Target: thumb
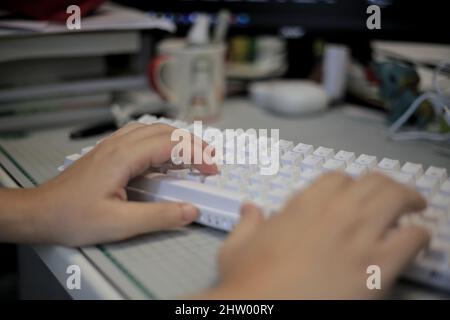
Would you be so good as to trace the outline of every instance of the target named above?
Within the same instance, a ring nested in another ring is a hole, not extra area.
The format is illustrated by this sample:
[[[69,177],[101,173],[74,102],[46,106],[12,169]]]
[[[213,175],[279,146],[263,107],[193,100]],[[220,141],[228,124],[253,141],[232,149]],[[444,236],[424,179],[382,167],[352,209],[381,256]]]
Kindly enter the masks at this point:
[[[263,213],[261,209],[257,206],[251,203],[244,203],[241,209],[241,217],[240,221],[231,234],[229,240],[237,244],[244,243],[254,232],[257,228],[263,221]]]
[[[181,227],[191,223],[198,217],[198,211],[193,205],[185,203],[159,202],[150,203],[136,202],[122,202],[120,203],[114,203],[114,209],[109,212],[114,213],[106,215],[113,225],[113,240],[119,240],[145,233]]]
[[[248,240],[254,233],[258,227],[263,221],[263,213],[261,209],[255,205],[250,203],[244,203],[241,209],[241,217],[240,221],[225,242],[220,252],[219,258],[221,262],[225,263],[229,256],[234,254],[232,253]]]

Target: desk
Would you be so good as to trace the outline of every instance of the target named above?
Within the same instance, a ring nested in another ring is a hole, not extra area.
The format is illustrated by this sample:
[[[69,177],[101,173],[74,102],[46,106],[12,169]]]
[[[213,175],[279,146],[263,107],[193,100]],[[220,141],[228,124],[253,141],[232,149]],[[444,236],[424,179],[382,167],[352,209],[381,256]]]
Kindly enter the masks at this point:
[[[350,106],[337,108],[324,114],[297,119],[291,118],[279,118],[253,107],[246,99],[233,99],[227,101],[223,107],[220,121],[211,125],[221,128],[279,128],[281,138],[295,141],[347,150],[420,163],[445,167],[450,170],[450,154],[447,150],[426,143],[412,142],[394,142],[385,138],[383,120],[378,114],[363,112]],[[184,252],[175,253],[170,259],[176,259],[174,265],[187,258],[181,254],[195,254],[205,261],[202,265],[204,269],[190,270],[189,277],[195,281],[183,281],[183,275],[164,274],[166,268],[158,269],[162,274],[154,275],[150,269],[144,271],[135,269],[141,276],[130,276],[130,270],[124,270],[123,265],[111,263],[104,251],[94,248],[74,249],[50,246],[32,247],[32,251],[42,260],[59,283],[64,287],[67,277],[65,270],[69,264],[79,264],[82,270],[82,290],[68,290],[69,295],[73,298],[97,299],[136,298],[166,298],[193,292],[213,284],[215,280],[214,257],[216,249],[226,235],[222,233],[210,233],[203,228],[193,226],[187,229],[180,237],[188,239],[188,245],[206,236],[214,245],[204,252],[199,252],[196,247],[186,247]],[[83,147],[95,143],[93,139],[80,142],[74,142],[67,139],[68,127],[36,133],[25,139],[10,140],[0,139],[0,146],[10,154],[0,158],[3,167],[15,180],[13,184],[28,186],[32,184],[21,171],[13,168],[14,166],[33,167],[33,179],[37,183],[44,181],[57,173],[55,168],[63,161],[64,155],[79,151]],[[114,250],[128,253],[130,259],[140,258],[137,256],[151,244],[156,251],[163,243],[171,245],[164,233],[141,239],[134,239],[114,246]],[[450,296],[413,285],[402,283],[395,290],[395,297],[412,298],[449,298]],[[31,164],[27,155],[32,153],[39,156]],[[40,154],[44,144],[47,150],[44,154]],[[168,263],[168,257],[158,256]],[[23,272],[32,272],[32,266],[28,265],[29,269]],[[178,287],[183,289],[174,290]]]

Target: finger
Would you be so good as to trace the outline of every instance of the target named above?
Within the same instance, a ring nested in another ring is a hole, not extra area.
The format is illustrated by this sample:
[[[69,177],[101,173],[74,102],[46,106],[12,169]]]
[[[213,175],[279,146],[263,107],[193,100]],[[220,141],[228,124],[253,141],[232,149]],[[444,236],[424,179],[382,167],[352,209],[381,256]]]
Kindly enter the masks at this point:
[[[148,125],[142,124],[136,125],[131,128],[122,134],[116,136],[116,138],[120,138],[119,142],[125,144],[135,143],[134,142],[143,138],[148,138],[159,134],[171,132],[177,128],[166,124],[160,123],[155,124]]]
[[[239,222],[235,228],[230,234],[224,243],[220,251],[219,256],[219,264],[222,270],[230,259],[234,254],[237,248],[241,247],[241,245],[246,243],[263,221],[263,214],[260,208],[250,203],[244,203],[241,209],[241,217]]]
[[[156,202],[152,203],[136,202],[122,202],[114,201],[114,204],[108,206],[107,213],[104,218],[106,221],[103,226],[106,230],[108,225],[111,227],[108,241],[122,240],[134,236],[150,232],[179,228],[195,221],[198,215],[198,211],[193,205],[184,203]]]
[[[376,172],[374,173],[370,173],[364,176],[358,180],[351,186],[348,189],[343,196],[352,198],[356,202],[360,204],[365,205],[367,201],[371,199],[374,194],[384,189],[386,185],[392,183],[392,180],[385,175]]]
[[[132,161],[131,165],[131,171],[133,176],[140,174],[151,166],[157,166],[162,164],[171,159],[172,149],[180,142],[171,140],[171,133],[166,133],[146,139],[142,139],[131,144],[124,155],[127,159],[127,161]],[[216,174],[218,170],[215,164],[205,163],[207,162],[201,162],[197,164],[194,163],[194,152],[198,150],[202,151],[206,144],[200,139],[194,138],[189,140],[191,144],[190,149],[191,154],[190,157],[194,167],[204,174]],[[202,156],[201,161],[205,160]],[[133,155],[131,159],[130,155]]]
[[[332,172],[320,177],[308,188],[295,197],[288,203],[286,212],[293,212],[297,213],[299,211],[309,212],[312,214],[316,214],[318,210],[323,212],[322,208],[327,205],[330,200],[335,196],[344,191],[353,183],[353,179],[349,176],[339,172]]]
[[[380,261],[382,261],[382,272],[387,280],[391,282],[410,264],[420,251],[426,247],[430,240],[430,236],[426,229],[416,226],[404,226],[394,230],[382,241],[380,248],[379,246]]]
[[[245,243],[263,221],[263,213],[261,209],[255,205],[250,203],[244,203],[241,209],[241,217],[239,222],[236,226],[233,231],[227,239],[225,245],[229,247],[234,247],[238,246],[243,243]]]
[[[377,237],[384,235],[387,230],[398,221],[399,217],[404,214],[423,210],[426,206],[426,203],[422,196],[417,192],[409,188],[392,181],[391,182],[384,184],[382,190],[375,191],[367,201],[362,214],[368,222],[364,231],[370,236]]]
[[[121,128],[110,135],[110,138],[115,137],[117,137],[116,138],[124,135],[138,128],[144,127],[147,125],[137,122],[130,122]]]

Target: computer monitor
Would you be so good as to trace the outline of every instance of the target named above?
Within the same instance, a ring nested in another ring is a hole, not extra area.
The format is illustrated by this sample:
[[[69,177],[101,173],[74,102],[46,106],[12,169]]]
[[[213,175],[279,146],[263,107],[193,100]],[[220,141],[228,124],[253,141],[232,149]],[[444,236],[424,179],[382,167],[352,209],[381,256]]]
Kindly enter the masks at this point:
[[[416,41],[422,41],[450,43],[450,35],[447,31],[448,10],[444,1],[432,0],[422,1],[388,0],[166,0],[162,1],[140,0],[117,0],[119,2],[145,10],[152,14],[162,15],[172,20],[179,26],[181,31],[187,28],[195,19],[195,12],[210,12],[213,18],[220,9],[225,8],[229,9],[232,14],[232,25],[231,32],[246,33],[275,33],[287,37],[302,37],[305,33],[340,38],[358,37]],[[367,7],[374,4],[381,8],[381,30],[369,30],[366,25],[368,16]]]

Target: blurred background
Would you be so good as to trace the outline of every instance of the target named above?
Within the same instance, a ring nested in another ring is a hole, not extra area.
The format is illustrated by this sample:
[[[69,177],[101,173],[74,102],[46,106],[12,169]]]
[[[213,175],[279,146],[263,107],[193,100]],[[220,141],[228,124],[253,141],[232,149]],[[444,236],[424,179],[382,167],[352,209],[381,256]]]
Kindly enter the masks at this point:
[[[67,0],[49,1],[4,0],[0,4],[0,137],[22,137],[32,131],[66,126],[70,126],[69,137],[74,140],[104,134],[146,113],[186,120],[201,119],[213,124],[220,119],[229,99],[248,99],[253,106],[280,118],[320,117],[329,110],[349,103],[361,110],[372,109],[386,119],[386,129],[394,139],[401,127],[407,126],[416,134],[402,134],[401,139],[425,138],[448,147],[450,122],[449,110],[450,34],[448,30],[448,11],[443,1],[353,0],[188,0],[142,1]],[[0,271],[0,297],[16,297],[16,264],[3,262]],[[2,251],[13,257],[4,261],[15,261],[15,247],[6,246]],[[368,28],[368,20],[379,23],[379,29]],[[418,100],[425,92],[434,98]],[[366,11],[374,4],[380,11]],[[412,110],[410,117],[401,119],[408,110]],[[80,29],[75,26],[79,12]],[[74,4],[80,10],[67,10]]]

